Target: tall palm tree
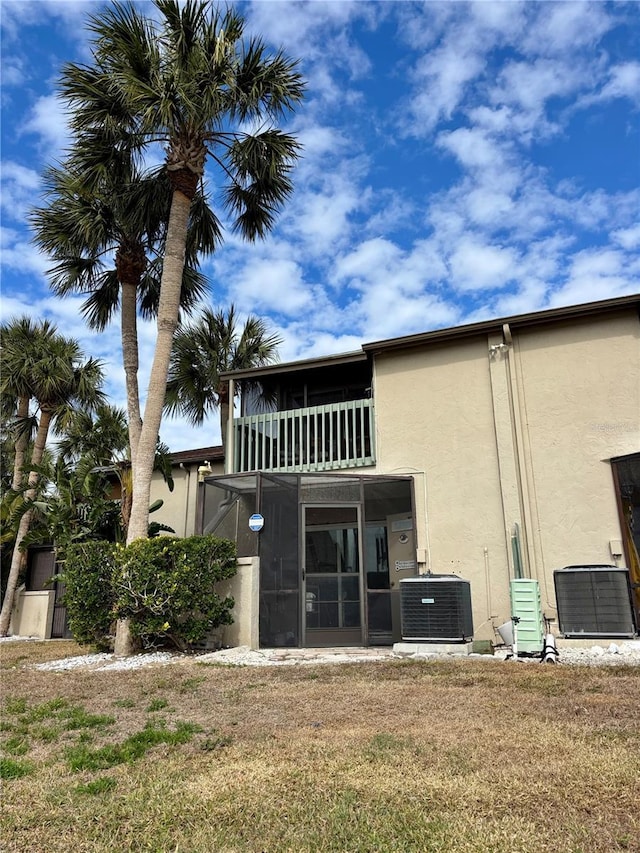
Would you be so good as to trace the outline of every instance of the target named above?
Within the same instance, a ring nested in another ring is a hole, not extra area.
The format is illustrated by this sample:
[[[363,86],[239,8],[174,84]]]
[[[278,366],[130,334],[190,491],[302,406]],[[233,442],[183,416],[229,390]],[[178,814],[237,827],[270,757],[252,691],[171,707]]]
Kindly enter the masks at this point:
[[[278,361],[277,349],[283,340],[276,334],[270,333],[264,320],[253,316],[248,317],[241,331],[237,327],[236,311],[232,304],[225,317],[224,311],[205,310],[196,323],[180,326],[175,336],[168,377],[165,409],[171,414],[182,413],[193,425],[200,426],[211,412],[219,410],[222,442],[225,448],[230,405],[228,380],[221,379],[220,374],[226,371],[263,366]]]
[[[130,150],[121,147],[110,159],[110,167],[98,176],[88,188],[83,176],[84,149],[76,144],[61,166],[49,168],[45,174],[45,206],[32,210],[31,219],[37,243],[55,262],[49,273],[54,293],[60,296],[81,293],[87,296],[82,309],[90,327],[102,332],[119,306],[121,310],[121,335],[131,453],[135,454],[142,426],[138,380],[139,357],[138,353],[137,310],[146,318],[157,315],[161,267],[160,255],[166,234],[166,225],[171,202],[171,188],[165,172],[157,169],[147,174],[140,171]],[[187,245],[187,262],[184,268],[180,302],[182,309],[189,312],[206,291],[207,281],[197,270],[197,252],[212,252],[221,237],[218,225],[201,193],[197,193],[192,202]]]
[[[0,636],[6,636],[8,630],[17,582],[24,563],[23,542],[28,532],[32,516],[29,506],[35,499],[40,476],[39,469],[52,423],[65,424],[77,407],[92,409],[105,400],[100,388],[103,376],[101,363],[91,358],[85,362],[78,343],[54,332],[43,340],[36,334],[33,346],[26,350],[18,348],[16,338],[10,340],[2,350],[2,375],[19,374],[39,410],[38,425],[29,463],[30,470],[24,497],[25,506],[20,518],[15,540],[12,559],[0,616]]]
[[[62,93],[70,109],[70,124],[80,144],[99,139],[102,145],[85,145],[86,182],[109,167],[108,142],[114,154],[123,146],[140,153],[160,142],[166,150],[165,167],[172,191],[158,306],[158,333],[140,438],[135,452],[134,495],[128,541],[146,536],[151,475],[156,442],[161,422],[173,336],[179,320],[179,305],[190,209],[197,189],[205,176],[206,159],[219,171],[222,205],[232,217],[232,228],[248,239],[266,236],[278,210],[293,190],[289,174],[300,150],[295,138],[272,125],[302,100],[304,85],[295,64],[280,52],[269,56],[261,40],[243,41],[244,20],[233,10],[220,13],[213,3],[202,0],[155,0],[161,23],[145,18],[132,3],[117,3],[90,19],[89,29],[94,35],[93,65],[67,65],[63,72]]]

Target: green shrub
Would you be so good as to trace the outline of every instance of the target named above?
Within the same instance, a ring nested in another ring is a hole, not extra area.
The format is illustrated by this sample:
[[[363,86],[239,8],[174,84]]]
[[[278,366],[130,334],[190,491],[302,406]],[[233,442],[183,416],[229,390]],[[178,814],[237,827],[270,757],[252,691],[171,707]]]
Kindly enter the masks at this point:
[[[157,538],[136,541],[119,551],[114,581],[116,614],[118,618],[130,618],[132,635],[140,638],[146,648],[169,642],[184,651],[202,640],[210,630],[222,624],[228,624],[232,621],[230,611],[234,604],[232,597],[221,599],[215,589],[216,582],[235,575],[237,566],[235,543],[211,536],[195,536],[183,539],[165,536]]]
[[[107,650],[112,646],[111,625],[114,619],[114,605],[115,601],[113,581],[117,558],[122,547],[106,541],[90,541],[70,545],[67,550],[63,571],[63,578],[66,586],[64,596],[70,629],[76,641],[82,644],[94,644],[98,649]]]

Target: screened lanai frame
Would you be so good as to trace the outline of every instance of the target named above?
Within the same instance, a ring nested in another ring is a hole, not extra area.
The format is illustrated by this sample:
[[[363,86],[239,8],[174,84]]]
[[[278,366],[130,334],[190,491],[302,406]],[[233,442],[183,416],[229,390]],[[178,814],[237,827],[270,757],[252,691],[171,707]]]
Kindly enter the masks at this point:
[[[411,514],[415,528],[414,480],[410,475],[383,475],[308,473],[274,473],[255,472],[207,477],[203,486],[198,532],[209,533],[236,541],[239,557],[258,557],[260,564],[259,597],[260,646],[304,646],[304,581],[302,573],[304,533],[302,529],[303,506],[358,506],[363,539],[369,525],[381,525],[389,515],[400,512]],[[384,598],[385,590],[380,588],[380,567],[365,564],[360,571],[372,580],[369,589],[364,585],[362,643],[374,642],[368,621],[378,622],[375,612]],[[264,517],[264,528],[258,533],[249,530],[249,517],[257,512]]]

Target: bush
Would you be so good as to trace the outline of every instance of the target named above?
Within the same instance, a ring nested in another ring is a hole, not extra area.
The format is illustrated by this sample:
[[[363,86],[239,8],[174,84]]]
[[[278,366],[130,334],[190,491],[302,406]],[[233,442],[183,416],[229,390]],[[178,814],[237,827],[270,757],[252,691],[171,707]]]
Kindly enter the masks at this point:
[[[123,549],[107,541],[91,541],[82,543],[71,544],[67,549],[65,562],[63,568],[63,578],[65,585],[64,602],[67,609],[69,627],[76,641],[82,644],[92,644],[102,650],[110,649],[112,642],[110,631],[114,616],[114,606],[115,600],[113,582],[118,553]]]
[[[115,611],[117,618],[130,619],[132,635],[141,639],[144,646],[149,647],[170,642],[181,650],[186,650],[204,639],[208,632],[219,625],[232,623],[230,611],[234,604],[232,597],[221,599],[214,587],[217,582],[234,575],[237,567],[235,543],[211,536],[195,536],[183,539],[163,536],[158,538],[136,541],[119,551],[116,572],[114,577]]]

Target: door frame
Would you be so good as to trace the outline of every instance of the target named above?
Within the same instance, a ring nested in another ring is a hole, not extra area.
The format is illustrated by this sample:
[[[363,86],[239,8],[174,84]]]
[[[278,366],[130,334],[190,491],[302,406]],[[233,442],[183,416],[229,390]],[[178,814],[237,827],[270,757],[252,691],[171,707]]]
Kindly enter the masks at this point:
[[[355,526],[357,534],[358,574],[359,604],[360,608],[360,636],[358,641],[350,643],[355,646],[366,646],[368,637],[366,595],[364,566],[363,529],[363,508],[361,502],[348,501],[331,503],[308,501],[300,504],[300,530],[302,534],[299,538],[300,560],[300,616],[301,634],[300,639],[302,647],[311,647],[307,641],[307,623],[306,598],[307,578],[306,555],[307,509],[347,509],[356,511],[356,519]],[[327,642],[326,646],[345,646],[350,645],[339,639],[339,632],[349,630],[337,628],[335,642]],[[326,629],[328,639],[333,629]],[[339,529],[340,521],[334,526]]]

